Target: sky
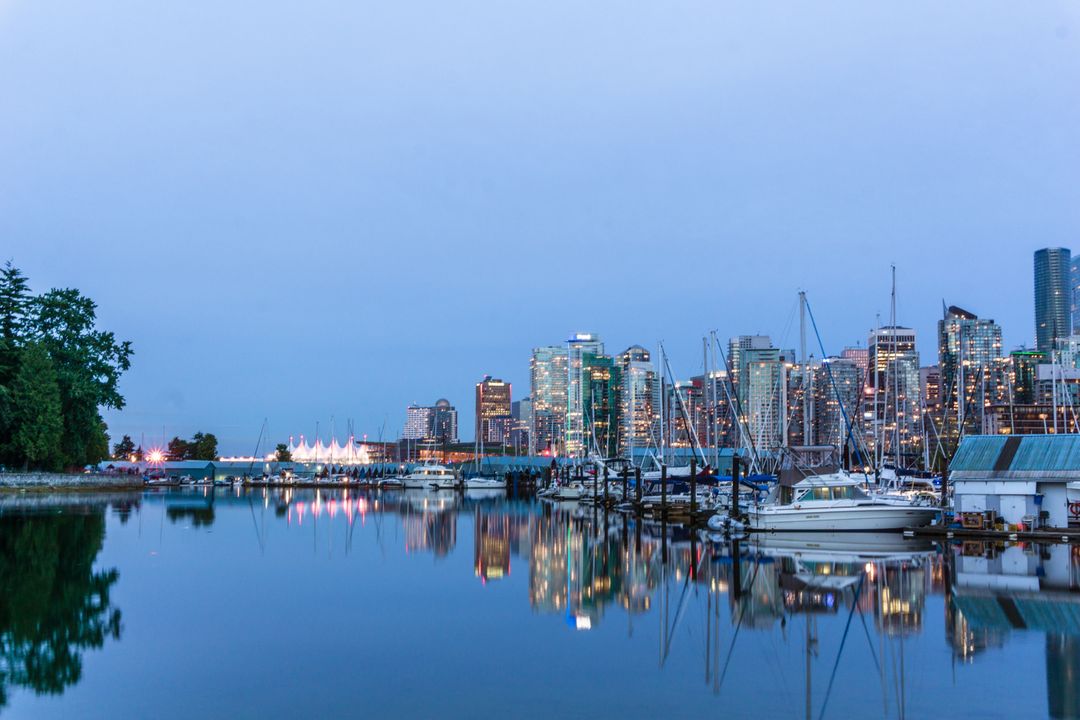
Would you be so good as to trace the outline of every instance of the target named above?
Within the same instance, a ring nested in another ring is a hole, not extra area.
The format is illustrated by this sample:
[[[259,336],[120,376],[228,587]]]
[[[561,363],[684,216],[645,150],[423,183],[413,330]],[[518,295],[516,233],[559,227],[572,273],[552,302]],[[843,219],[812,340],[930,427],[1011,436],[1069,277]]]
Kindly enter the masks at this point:
[[[1045,246],[1080,247],[1080,4],[1054,1],[851,2],[447,2],[39,0],[0,0],[0,258],[22,267],[35,290],[74,286],[97,300],[100,326],[134,342],[133,366],[120,383],[127,408],[105,413],[112,434],[147,440],[214,431],[227,453],[251,453],[265,420],[272,443],[319,430],[387,438],[400,434],[406,405],[449,398],[461,411],[462,438],[471,439],[474,386],[486,373],[513,382],[515,399],[528,394],[530,350],[584,330],[599,333],[612,351],[663,342],[679,377],[701,372],[701,336],[766,333],[786,348],[798,342],[797,291],[806,290],[828,354],[860,342],[889,310],[889,265],[898,267],[898,321],[916,328],[925,365],[936,360],[935,326],[944,300],[1001,322],[1007,347],[1033,344],[1032,251]]]

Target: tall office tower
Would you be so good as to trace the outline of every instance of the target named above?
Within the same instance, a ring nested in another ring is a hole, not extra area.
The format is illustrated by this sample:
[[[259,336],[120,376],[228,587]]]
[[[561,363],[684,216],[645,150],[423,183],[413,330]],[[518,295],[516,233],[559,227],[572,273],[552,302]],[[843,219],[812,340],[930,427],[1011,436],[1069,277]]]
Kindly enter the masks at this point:
[[[869,395],[872,424],[867,430],[880,460],[895,461],[905,467],[913,454],[917,453],[921,437],[919,426],[921,415],[919,399],[919,357],[916,346],[916,338],[914,329],[896,326],[885,326],[872,331],[868,340],[869,362]]]
[[[943,319],[938,321],[938,344],[941,390],[947,422],[942,423],[950,436],[955,436],[961,426],[969,433],[985,434],[986,407],[1001,400],[1007,379],[1003,375],[1001,327],[991,319],[980,319],[976,315],[952,305],[947,310]]]
[[[659,387],[649,351],[636,345],[625,349],[616,359],[620,369],[621,386],[619,394],[618,417],[618,452],[621,457],[630,458],[635,450],[655,446],[654,431],[657,425],[659,406],[658,399]]]
[[[618,409],[621,386],[621,369],[612,357],[585,352],[582,357],[583,407],[585,455],[591,450],[603,457],[615,457],[618,452]]]
[[[850,441],[857,443],[859,428],[857,413],[864,382],[863,373],[856,359],[841,357],[825,358],[814,378],[814,429],[815,443],[819,445],[831,445],[841,448]]]
[[[546,346],[533,349],[530,364],[530,378],[533,422],[530,443],[534,454],[544,453],[560,455],[565,453],[564,443],[567,405],[567,348],[562,346]]]
[[[688,381],[676,381],[674,386],[666,385],[668,396],[666,404],[668,415],[665,419],[666,445],[670,447],[683,448],[700,447],[703,442],[702,432],[704,425],[704,398],[703,393],[704,385],[699,377]]]
[[[1072,258],[1070,265],[1070,306],[1072,318],[1072,335],[1080,335],[1080,257]]]
[[[487,375],[475,387],[475,437],[485,442],[503,443],[507,441],[509,419],[511,415],[511,384]]]
[[[603,356],[604,346],[598,335],[590,333],[577,333],[569,338],[566,345],[567,365],[565,432],[565,454],[571,457],[584,457],[588,452],[590,445],[589,429],[586,419],[586,410],[587,394],[584,359],[586,354],[596,357]]]
[[[940,417],[943,400],[942,389],[941,370],[939,365],[920,367],[920,394],[925,410],[932,415],[935,419]]]
[[[1056,340],[1069,336],[1072,332],[1071,305],[1072,301],[1071,282],[1071,251],[1066,248],[1046,248],[1034,252],[1034,293],[1036,336],[1036,349],[1048,353],[1054,351]]]

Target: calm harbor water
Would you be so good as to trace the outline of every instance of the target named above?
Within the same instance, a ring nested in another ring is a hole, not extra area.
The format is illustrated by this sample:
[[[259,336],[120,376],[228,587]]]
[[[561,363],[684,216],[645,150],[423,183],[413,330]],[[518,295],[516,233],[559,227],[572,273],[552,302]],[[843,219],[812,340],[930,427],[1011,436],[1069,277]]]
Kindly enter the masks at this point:
[[[654,717],[709,714],[759,718],[1080,717],[1080,556],[1069,546],[932,545],[890,536],[762,538],[722,546],[668,527],[596,514],[590,509],[508,500],[498,494],[320,492],[222,489],[105,496],[0,496],[0,717],[246,717]]]

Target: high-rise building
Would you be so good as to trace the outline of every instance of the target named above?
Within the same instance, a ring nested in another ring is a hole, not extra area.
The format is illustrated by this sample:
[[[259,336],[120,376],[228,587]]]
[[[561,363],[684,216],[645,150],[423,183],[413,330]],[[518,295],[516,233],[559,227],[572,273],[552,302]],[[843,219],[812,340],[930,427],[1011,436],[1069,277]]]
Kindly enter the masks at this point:
[[[621,386],[621,369],[611,356],[583,353],[582,361],[584,436],[586,453],[591,448],[605,457],[615,457],[618,452],[618,409]]]
[[[941,371],[939,365],[920,367],[920,393],[925,409],[936,417],[940,415],[941,405],[943,401],[941,389]]]
[[[585,356],[590,355],[597,359],[604,355],[604,347],[600,337],[592,333],[577,333],[568,339],[566,347],[567,359],[566,406],[565,425],[565,454],[571,457],[585,457],[590,446],[589,428],[586,420],[587,380],[585,376]]]
[[[536,453],[532,442],[533,416],[531,396],[511,403],[511,414],[513,421],[513,425],[510,435],[509,444],[514,447],[517,453],[527,452],[531,455]]]
[[[1007,379],[1004,374],[1001,327],[991,319],[980,319],[975,314],[952,305],[938,323],[938,349],[943,410],[951,421],[942,423],[944,430],[954,437],[960,426],[970,433],[981,433],[985,431],[985,411],[988,406],[1003,399]]]
[[[475,387],[475,437],[485,442],[504,443],[508,440],[508,426],[511,415],[511,384],[487,375]]]
[[[814,436],[816,444],[842,447],[850,441],[857,441],[857,422],[856,414],[863,385],[863,372],[855,359],[842,357],[830,357],[824,359],[814,379]]]
[[[788,368],[795,360],[794,351],[774,348],[768,336],[741,336],[730,340],[729,346],[729,363],[737,398],[738,407],[754,447],[760,450],[776,449],[784,443],[784,427]]]
[[[409,405],[406,409],[406,422],[402,435],[402,439],[428,442],[449,443],[458,443],[458,433],[457,410],[445,399],[440,399],[432,406]]]
[[[620,369],[621,386],[619,394],[618,419],[618,452],[620,456],[630,458],[635,448],[645,448],[656,444],[655,437],[659,408],[659,387],[649,351],[635,344],[625,350],[616,358]]]
[[[1012,396],[1009,400],[1010,404],[1036,404],[1037,398],[1038,366],[1046,362],[1048,354],[1040,351],[1022,350],[1017,350],[1010,353],[1011,367],[1010,366]]]
[[[1072,258],[1070,265],[1070,283],[1071,295],[1072,331],[1072,335],[1080,335],[1080,257]]]
[[[1034,293],[1036,336],[1036,349],[1048,353],[1054,350],[1057,339],[1068,337],[1072,332],[1072,322],[1071,311],[1072,295],[1071,270],[1072,266],[1070,249],[1065,248],[1045,248],[1034,252]]]
[[[533,421],[530,440],[533,454],[543,453],[564,454],[564,440],[567,404],[567,348],[562,346],[546,346],[533,349],[530,364],[530,383]]]
[[[869,362],[869,376],[870,426],[866,428],[870,440],[880,457],[899,461],[902,467],[908,465],[912,455],[917,452],[921,437],[918,426],[921,416],[919,397],[919,355],[917,351],[915,331],[909,327],[887,326],[872,331],[868,339]]]

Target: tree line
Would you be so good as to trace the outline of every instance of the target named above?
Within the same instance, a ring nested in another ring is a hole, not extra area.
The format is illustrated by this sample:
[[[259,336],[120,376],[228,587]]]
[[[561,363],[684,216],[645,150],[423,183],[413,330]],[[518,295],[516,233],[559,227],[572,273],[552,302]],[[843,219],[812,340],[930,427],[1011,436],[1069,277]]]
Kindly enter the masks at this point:
[[[196,432],[191,440],[185,440],[179,437],[175,437],[169,441],[163,459],[172,460],[215,460],[218,455],[218,440],[213,433]],[[146,459],[146,453],[141,445],[137,446],[129,435],[125,435],[114,445],[112,457],[117,460],[133,460],[140,463]]]
[[[113,333],[97,329],[96,303],[76,289],[53,289],[39,295],[31,294],[27,277],[9,261],[0,270],[0,464],[25,469],[56,470],[93,464],[109,457],[109,439],[100,408],[120,409],[126,404],[117,387],[121,374],[129,369],[133,351],[130,341],[117,341]]]

